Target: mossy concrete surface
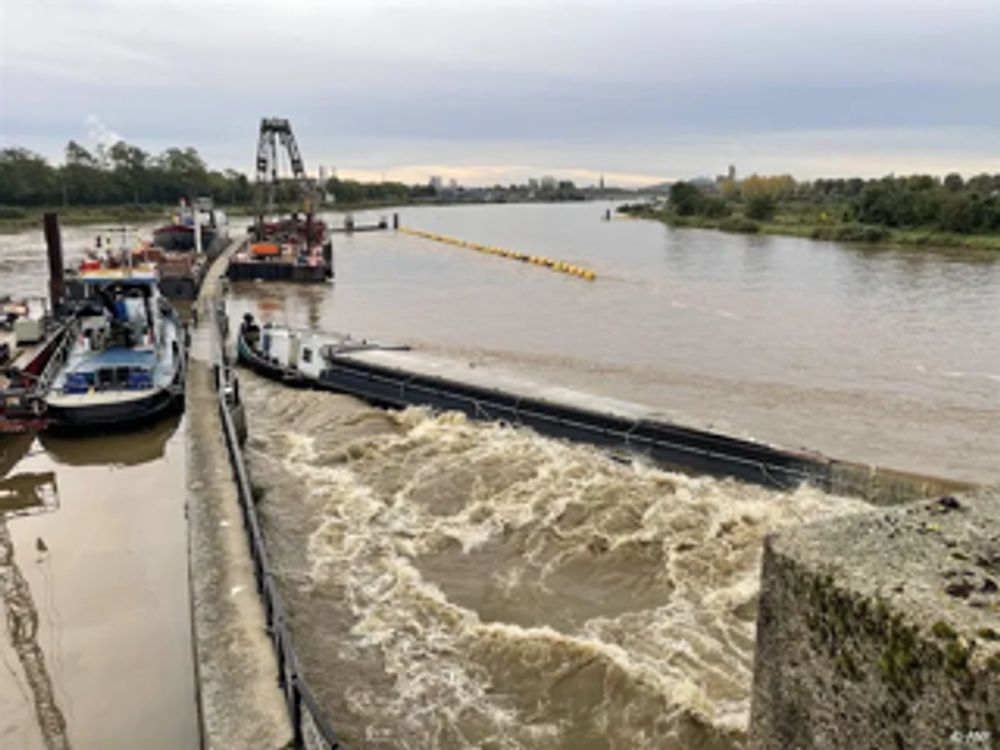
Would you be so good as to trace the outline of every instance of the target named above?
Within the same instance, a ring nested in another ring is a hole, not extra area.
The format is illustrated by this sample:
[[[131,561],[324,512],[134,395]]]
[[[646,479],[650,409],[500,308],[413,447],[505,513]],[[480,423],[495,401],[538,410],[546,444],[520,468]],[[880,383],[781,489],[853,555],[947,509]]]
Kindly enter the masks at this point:
[[[1000,490],[993,488],[808,525],[766,539],[759,606],[751,728],[751,746],[760,750],[877,749],[1000,748]]]

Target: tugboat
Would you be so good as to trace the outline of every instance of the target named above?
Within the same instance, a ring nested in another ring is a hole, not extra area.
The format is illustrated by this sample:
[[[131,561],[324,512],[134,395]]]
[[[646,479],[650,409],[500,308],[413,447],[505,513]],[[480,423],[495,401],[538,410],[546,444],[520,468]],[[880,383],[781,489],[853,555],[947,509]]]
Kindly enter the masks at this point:
[[[91,430],[100,431],[132,427],[154,421],[183,407],[187,346],[185,329],[172,307],[159,293],[156,268],[148,265],[132,266],[128,254],[125,266],[86,260],[75,276],[67,278],[67,295],[74,307],[79,329],[65,362],[56,374],[46,399],[46,413],[50,428],[62,431]]]

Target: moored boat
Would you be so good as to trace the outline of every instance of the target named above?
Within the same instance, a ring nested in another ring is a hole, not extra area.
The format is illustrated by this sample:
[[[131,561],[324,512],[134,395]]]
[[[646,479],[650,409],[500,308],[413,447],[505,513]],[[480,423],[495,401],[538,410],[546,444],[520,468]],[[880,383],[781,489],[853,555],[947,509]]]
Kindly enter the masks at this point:
[[[263,376],[282,381],[287,385],[300,386],[316,385],[323,371],[337,355],[376,349],[387,350],[407,350],[408,347],[382,344],[364,339],[355,339],[350,335],[257,324],[252,315],[246,314],[242,322],[237,341],[237,355],[240,362]]]
[[[42,300],[12,300],[8,298],[0,301],[0,433],[35,431],[46,425],[44,396],[58,364],[65,352],[67,338],[72,335],[73,318],[54,319]]]
[[[228,221],[224,212],[214,208],[210,198],[197,198],[191,206],[186,201],[182,200],[172,223],[157,228],[153,233],[153,244],[162,250],[174,252],[195,252],[200,249],[210,260],[215,258],[221,251],[228,240]]]
[[[158,292],[156,269],[151,265],[115,267],[85,267],[67,281],[68,296],[74,300],[79,328],[64,363],[55,376],[46,399],[46,413],[51,428],[62,430],[107,430],[131,427],[150,422],[182,408],[187,349],[185,328],[170,305]]]

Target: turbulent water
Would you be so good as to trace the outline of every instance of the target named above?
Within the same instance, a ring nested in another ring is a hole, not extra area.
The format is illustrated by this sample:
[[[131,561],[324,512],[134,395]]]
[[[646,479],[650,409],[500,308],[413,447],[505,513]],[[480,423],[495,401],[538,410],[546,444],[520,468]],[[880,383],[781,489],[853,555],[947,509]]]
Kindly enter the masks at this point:
[[[389,414],[345,397],[289,390],[243,374],[251,425],[249,460],[268,540],[307,674],[348,748],[739,748],[746,744],[761,541],[769,530],[864,509],[863,503],[805,489],[783,494],[730,482],[682,476],[644,465],[621,463],[594,448],[543,438],[529,431],[415,410]]]

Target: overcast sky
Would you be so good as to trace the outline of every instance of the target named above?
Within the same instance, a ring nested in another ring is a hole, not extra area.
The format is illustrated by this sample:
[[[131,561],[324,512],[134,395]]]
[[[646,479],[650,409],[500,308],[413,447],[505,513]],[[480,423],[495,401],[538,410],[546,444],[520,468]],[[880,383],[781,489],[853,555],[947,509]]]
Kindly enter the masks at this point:
[[[0,144],[30,147],[57,161],[70,138],[90,147],[119,137],[154,153],[170,146],[195,146],[212,166],[252,171],[258,119],[265,114],[290,118],[310,172],[321,163],[349,176],[425,181],[433,173],[471,184],[513,181],[549,172],[588,184],[605,172],[610,182],[629,184],[720,173],[733,162],[741,173],[789,172],[801,178],[917,172],[1000,172],[1000,0],[787,0],[775,2],[692,0],[565,2],[561,0],[395,0],[249,0],[0,0]]]

